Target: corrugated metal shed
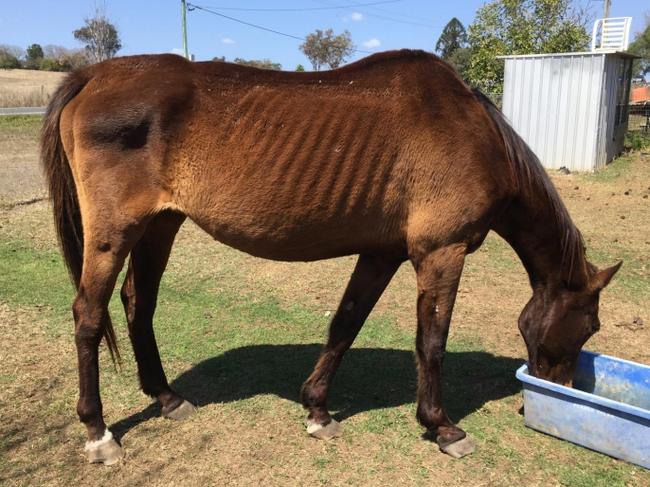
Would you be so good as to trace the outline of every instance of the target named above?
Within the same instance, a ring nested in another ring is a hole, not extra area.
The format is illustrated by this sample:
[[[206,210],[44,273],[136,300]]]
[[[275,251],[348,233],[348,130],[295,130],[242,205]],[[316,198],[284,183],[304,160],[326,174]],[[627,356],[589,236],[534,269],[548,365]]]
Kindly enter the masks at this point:
[[[559,168],[563,166],[575,171],[593,171],[602,167],[622,151],[624,134],[627,128],[627,103],[629,96],[633,55],[619,52],[575,53],[513,56],[505,56],[505,71],[503,101],[503,111],[517,132],[523,137],[547,168]]]

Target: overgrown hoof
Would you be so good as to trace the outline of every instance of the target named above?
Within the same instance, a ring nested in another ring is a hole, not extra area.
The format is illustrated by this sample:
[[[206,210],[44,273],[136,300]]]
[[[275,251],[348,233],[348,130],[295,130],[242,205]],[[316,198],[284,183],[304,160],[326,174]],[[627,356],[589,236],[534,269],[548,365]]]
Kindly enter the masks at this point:
[[[115,440],[110,430],[106,429],[103,437],[99,440],[86,442],[84,450],[86,453],[89,463],[101,463],[105,465],[112,465],[118,462],[124,455],[122,448],[120,446]]]
[[[184,400],[181,404],[172,410],[167,412],[163,411],[163,416],[166,418],[176,420],[183,420],[189,417],[195,413],[197,409],[195,406],[186,400]]]
[[[465,437],[452,443],[442,444],[439,443],[440,450],[445,453],[457,459],[461,458],[470,454],[474,452],[476,448],[474,443],[469,437],[465,436]]]
[[[340,437],[343,429],[341,425],[336,420],[332,419],[325,426],[311,420],[308,420],[307,425],[307,431],[310,436],[323,440],[329,440],[333,438]]]

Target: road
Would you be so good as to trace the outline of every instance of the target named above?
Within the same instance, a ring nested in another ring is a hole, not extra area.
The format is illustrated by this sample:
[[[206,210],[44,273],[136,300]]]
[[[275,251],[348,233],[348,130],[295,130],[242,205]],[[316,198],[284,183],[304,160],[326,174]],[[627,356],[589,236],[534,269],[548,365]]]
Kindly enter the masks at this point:
[[[46,112],[46,107],[15,107],[13,108],[0,108],[0,116],[5,115],[42,115]]]

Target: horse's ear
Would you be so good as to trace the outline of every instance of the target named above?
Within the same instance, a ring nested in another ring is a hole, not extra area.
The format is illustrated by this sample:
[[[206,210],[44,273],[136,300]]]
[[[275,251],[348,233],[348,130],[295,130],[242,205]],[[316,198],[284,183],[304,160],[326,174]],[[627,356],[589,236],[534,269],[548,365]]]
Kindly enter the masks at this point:
[[[620,261],[620,262],[611,267],[601,270],[597,271],[591,278],[590,287],[595,290],[599,291],[606,287],[622,265],[624,261]]]

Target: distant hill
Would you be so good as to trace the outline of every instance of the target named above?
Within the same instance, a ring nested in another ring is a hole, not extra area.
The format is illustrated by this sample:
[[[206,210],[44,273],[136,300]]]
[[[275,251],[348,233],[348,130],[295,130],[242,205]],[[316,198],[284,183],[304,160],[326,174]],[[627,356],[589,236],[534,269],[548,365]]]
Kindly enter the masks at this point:
[[[0,107],[11,107],[44,106],[46,105],[50,97],[67,73],[32,70],[16,69],[0,69]]]

